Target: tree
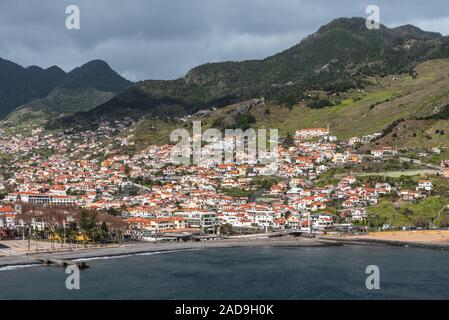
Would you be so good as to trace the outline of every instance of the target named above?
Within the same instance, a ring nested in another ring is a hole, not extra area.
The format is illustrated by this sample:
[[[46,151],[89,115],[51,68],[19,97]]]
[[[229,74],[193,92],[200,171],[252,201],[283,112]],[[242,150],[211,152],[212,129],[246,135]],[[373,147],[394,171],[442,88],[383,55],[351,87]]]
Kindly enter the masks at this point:
[[[115,208],[110,208],[106,210],[106,213],[109,215],[115,216],[119,216],[121,215],[121,211]],[[122,211],[126,210],[124,209],[126,208],[122,208]]]
[[[447,215],[443,215],[440,220],[439,222],[439,226],[442,228],[448,228],[449,226],[449,216]]]
[[[405,216],[410,217],[414,215],[414,211],[413,210],[409,208],[405,208],[404,212],[403,213]]]
[[[81,210],[79,214],[79,227],[83,235],[83,244],[85,244],[85,240],[87,236],[91,236],[90,237],[94,242],[94,237],[95,229],[97,221],[97,215],[98,213],[92,210],[82,209]]]
[[[220,234],[224,235],[228,235],[232,234],[232,226],[230,224],[227,223],[225,224],[220,225],[219,229],[220,233]]]
[[[99,229],[97,233],[98,239],[100,242],[104,242],[104,241],[108,240],[109,232],[109,230],[107,226],[105,221],[102,221],[100,224],[100,225]]]
[[[283,146],[287,148],[294,146],[294,139],[292,135],[288,132],[283,142]]]
[[[419,217],[416,217],[414,222],[415,226],[420,227],[425,227],[427,224],[427,222],[425,218],[421,216],[417,216]]]
[[[107,214],[104,214],[100,215],[99,220],[102,221],[102,225],[104,224],[106,227],[108,231],[108,238],[115,242],[119,241],[120,243],[123,239],[123,233],[125,229],[126,229],[128,225],[122,218],[115,216],[114,216]]]
[[[25,234],[28,233],[28,251],[30,251],[32,230],[31,230],[34,219],[35,214],[37,207],[36,205],[28,203],[19,203],[20,208],[21,208],[18,215],[17,214],[17,219],[22,222],[23,228],[23,239],[25,239]]]
[[[57,229],[63,224],[64,220],[64,214],[63,209],[59,207],[50,206],[42,209],[42,217],[48,232],[47,233],[47,240],[50,239],[52,248],[53,248],[55,235],[57,234]]]
[[[290,211],[286,211],[284,214],[284,218],[288,219],[292,214]]]

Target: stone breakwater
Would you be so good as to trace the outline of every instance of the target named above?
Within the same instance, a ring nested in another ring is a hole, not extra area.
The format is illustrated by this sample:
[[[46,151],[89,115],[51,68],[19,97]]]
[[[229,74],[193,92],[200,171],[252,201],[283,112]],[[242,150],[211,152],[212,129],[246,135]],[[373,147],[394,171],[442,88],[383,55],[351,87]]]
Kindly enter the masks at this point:
[[[342,244],[355,245],[383,245],[405,247],[413,247],[426,249],[441,250],[449,250],[449,244],[447,243],[418,242],[414,241],[385,240],[383,239],[348,239],[332,237],[320,237],[319,239],[325,240],[329,240],[337,242]]]
[[[298,237],[290,238],[243,239],[221,240],[216,240],[196,242],[182,242],[160,243],[140,242],[120,245],[115,247],[91,249],[77,249],[72,251],[50,252],[46,253],[42,252],[23,255],[0,257],[0,267],[30,265],[39,263],[37,259],[42,259],[43,256],[51,257],[51,259],[66,260],[93,259],[92,258],[127,256],[139,254],[152,253],[167,251],[188,250],[218,248],[222,248],[276,246],[318,247],[319,246],[339,246],[344,245],[337,241],[325,239],[321,239]]]

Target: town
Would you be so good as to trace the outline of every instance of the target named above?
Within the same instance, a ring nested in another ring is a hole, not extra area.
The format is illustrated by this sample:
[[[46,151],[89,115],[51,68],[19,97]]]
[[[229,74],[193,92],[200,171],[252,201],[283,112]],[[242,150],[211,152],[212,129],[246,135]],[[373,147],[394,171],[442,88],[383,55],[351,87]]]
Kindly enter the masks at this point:
[[[342,140],[331,134],[330,128],[313,128],[299,129],[277,146],[277,172],[273,175],[263,175],[270,164],[255,162],[240,163],[216,163],[206,160],[197,164],[173,164],[171,158],[172,145],[151,145],[135,154],[124,151],[129,144],[128,138],[119,134],[132,124],[132,120],[127,118],[121,121],[102,122],[96,130],[77,132],[73,129],[54,134],[35,127],[29,135],[1,130],[0,151],[2,158],[0,187],[3,200],[0,209],[0,238],[72,243],[107,242],[128,240],[161,241],[179,241],[217,239],[222,237],[266,233],[298,232],[303,234],[364,233],[372,230],[445,228],[449,226],[449,160],[442,158],[446,152],[436,147],[417,156],[415,150],[400,150],[387,146],[364,149],[379,134]],[[430,159],[441,159],[438,164],[432,164]]]

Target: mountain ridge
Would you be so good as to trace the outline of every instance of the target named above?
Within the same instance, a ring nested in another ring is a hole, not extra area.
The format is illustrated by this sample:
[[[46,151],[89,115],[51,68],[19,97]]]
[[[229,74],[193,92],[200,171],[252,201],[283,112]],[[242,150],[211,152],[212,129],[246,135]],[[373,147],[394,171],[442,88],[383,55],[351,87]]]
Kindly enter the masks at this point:
[[[109,100],[133,83],[118,75],[104,60],[92,60],[66,73],[61,68],[54,66],[45,69],[48,74],[59,75],[58,81],[45,96],[40,96],[34,97],[27,102],[16,107],[8,113],[4,112],[4,123],[10,126],[20,125],[22,128],[28,124],[35,125],[44,125],[49,121],[60,116],[67,115],[81,111],[87,111]],[[24,69],[33,72],[41,73],[43,69],[37,66],[32,66]]]
[[[14,62],[0,58],[0,118],[3,118],[15,111],[23,108],[23,106],[38,99],[45,99],[56,88],[69,88],[73,89],[85,87],[91,87],[99,91],[117,93],[133,83],[118,75],[106,62],[100,60],[93,60],[66,73],[66,72],[57,66],[54,66],[44,69],[36,65],[24,67]]]
[[[313,90],[305,93],[306,98],[291,107],[260,99],[244,101],[208,112],[203,112],[181,119],[166,119],[159,117],[143,117],[127,132],[121,135],[129,140],[131,153],[145,148],[150,144],[160,144],[169,143],[170,131],[181,127],[191,131],[191,121],[201,121],[203,130],[210,128],[246,128],[242,120],[253,118],[251,122],[247,121],[250,127],[256,129],[279,129],[280,137],[285,137],[289,133],[294,136],[296,130],[305,128],[330,126],[331,134],[343,140],[381,133],[380,140],[371,142],[370,147],[388,145],[400,148],[414,148],[420,150],[429,149],[435,146],[449,148],[449,93],[447,89],[449,85],[449,58],[426,61],[416,66],[414,74],[401,74],[384,77],[370,77],[370,83],[363,89],[352,89],[345,92],[333,93]],[[324,105],[315,107],[315,102],[326,101]]]
[[[355,88],[363,88],[366,84],[366,77],[412,72],[416,65],[426,60],[449,57],[449,38],[438,33],[428,32],[409,25],[393,28],[381,26],[380,30],[367,30],[364,18],[338,18],[323,26],[316,32],[292,47],[279,53],[261,60],[232,61],[203,64],[192,69],[183,77],[173,80],[145,80],[135,84],[105,103],[87,112],[81,112],[61,121],[66,124],[56,122],[49,126],[54,128],[63,127],[68,123],[76,125],[104,118],[114,119],[128,113],[132,117],[137,118],[144,115],[164,115],[170,117],[180,116],[194,113],[200,109],[225,106],[237,102],[262,96],[270,100],[293,105],[302,99],[305,91],[312,89],[339,92]]]

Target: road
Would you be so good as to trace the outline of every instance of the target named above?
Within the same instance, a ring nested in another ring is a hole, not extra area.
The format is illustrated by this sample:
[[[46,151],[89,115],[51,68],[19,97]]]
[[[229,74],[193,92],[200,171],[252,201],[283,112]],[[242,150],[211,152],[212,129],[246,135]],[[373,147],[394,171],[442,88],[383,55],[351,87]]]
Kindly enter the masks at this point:
[[[439,170],[431,169],[419,169],[415,170],[397,171],[372,172],[360,173],[356,173],[353,175],[358,176],[386,176],[396,178],[402,176],[412,176],[424,174],[436,174],[440,171]]]
[[[420,160],[419,159],[415,159],[404,157],[399,157],[399,160],[403,162],[408,162],[416,164],[423,165],[429,168],[435,169],[439,171],[441,170],[439,166],[428,163],[424,163]]]
[[[148,187],[132,182],[131,182],[134,187],[135,185],[135,187],[149,191],[152,191],[152,189]]]

